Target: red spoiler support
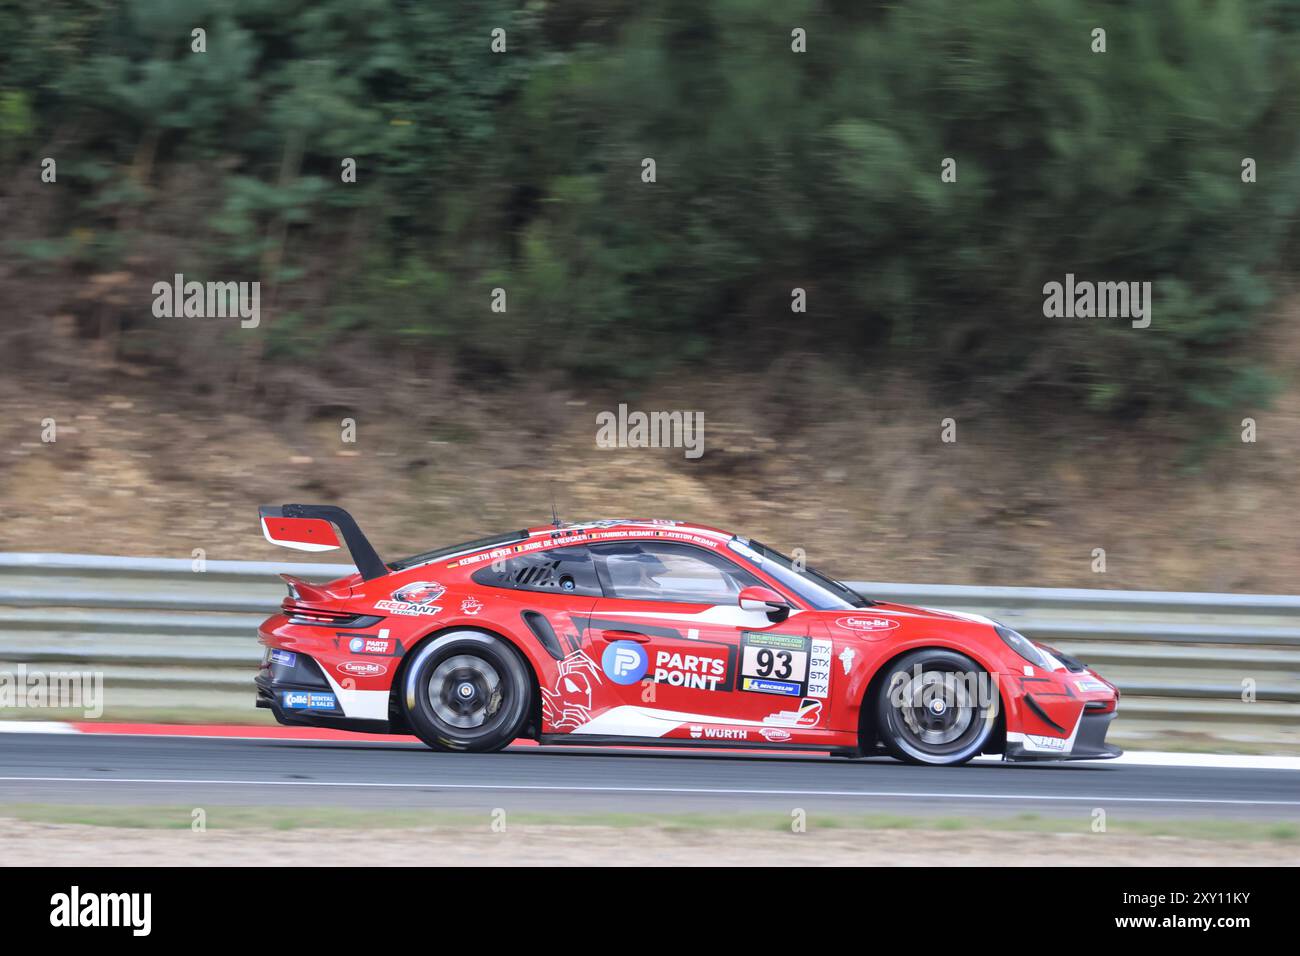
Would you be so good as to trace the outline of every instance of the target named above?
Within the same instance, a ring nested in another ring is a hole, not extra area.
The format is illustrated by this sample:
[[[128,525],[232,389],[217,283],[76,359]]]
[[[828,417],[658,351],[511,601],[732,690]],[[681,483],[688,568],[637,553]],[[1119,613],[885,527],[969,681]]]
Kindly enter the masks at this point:
[[[259,508],[260,521],[267,540],[283,546],[313,551],[330,550],[340,546],[331,525],[338,529],[362,578],[368,580],[388,575],[389,570],[350,514],[340,507],[327,505],[286,504],[278,506],[263,506]]]

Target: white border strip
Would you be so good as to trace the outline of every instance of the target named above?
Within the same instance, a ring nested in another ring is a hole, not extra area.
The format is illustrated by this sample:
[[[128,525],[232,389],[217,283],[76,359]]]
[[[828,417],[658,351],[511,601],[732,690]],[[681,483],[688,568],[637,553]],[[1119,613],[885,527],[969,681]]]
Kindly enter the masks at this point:
[[[1090,762],[1096,764],[1126,764],[1132,766],[1300,771],[1300,756],[1219,754],[1155,751],[1130,751],[1117,758],[1102,759]],[[122,730],[102,733],[81,730],[69,722],[46,721],[0,720],[0,733],[25,734],[84,734],[88,736],[154,736],[163,738],[229,740],[247,740],[263,742],[288,741],[296,743],[338,743],[335,739],[321,738],[224,735],[174,733],[170,734],[155,734]],[[979,764],[1002,762],[998,756],[981,756],[972,762]],[[572,746],[579,747],[587,745],[580,735],[574,735]],[[651,745],[635,744],[635,750],[655,749]],[[621,748],[613,746],[601,749],[616,751]],[[754,756],[759,756],[765,751],[753,750]],[[719,741],[719,747],[725,749],[726,741]],[[782,750],[799,749],[796,744]],[[367,743],[349,739],[349,743]],[[390,740],[376,742],[391,745]],[[670,749],[672,744],[665,744],[663,749]]]
[[[25,733],[38,734],[48,734],[53,733],[66,734],[81,733],[78,729],[68,722],[51,721],[0,720],[0,733],[10,733],[21,734]]]

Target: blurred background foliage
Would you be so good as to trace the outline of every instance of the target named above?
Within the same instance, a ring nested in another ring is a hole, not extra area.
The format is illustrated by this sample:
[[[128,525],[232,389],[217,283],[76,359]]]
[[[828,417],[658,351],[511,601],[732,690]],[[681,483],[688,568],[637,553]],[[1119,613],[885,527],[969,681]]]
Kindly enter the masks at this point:
[[[1300,177],[1300,3],[1295,0],[1033,0],[712,0],[427,1],[418,0],[0,0],[0,159],[13,179],[38,177],[41,156],[58,159],[60,187],[37,232],[11,231],[6,254],[43,268],[139,272],[147,284],[171,276],[263,280],[264,338],[258,361],[309,363],[353,338],[407,354],[452,354],[473,376],[525,376],[545,368],[592,384],[730,364],[756,368],[796,351],[827,355],[868,380],[886,368],[912,368],[947,393],[1065,401],[1106,413],[1215,410],[1258,399],[1269,386],[1250,358],[1276,292],[1292,268]],[[1044,319],[1042,285],[1072,272],[1081,279],[1153,282],[1153,325],[1143,332],[1114,319]],[[124,327],[159,331],[147,297],[120,319]],[[807,289],[808,314],[791,314],[792,288]],[[489,311],[492,288],[507,289],[508,312]],[[340,182],[342,158],[357,159],[358,182]],[[1258,183],[1241,182],[1242,158],[1258,162]],[[790,51],[793,28],[807,30],[807,54]],[[207,53],[191,53],[192,28],[206,29]],[[943,158],[957,160],[957,183],[940,182]],[[508,53],[490,51],[492,29],[505,29]],[[1107,30],[1107,53],[1091,52],[1093,28]],[[658,182],[641,182],[643,158],[656,160]]]

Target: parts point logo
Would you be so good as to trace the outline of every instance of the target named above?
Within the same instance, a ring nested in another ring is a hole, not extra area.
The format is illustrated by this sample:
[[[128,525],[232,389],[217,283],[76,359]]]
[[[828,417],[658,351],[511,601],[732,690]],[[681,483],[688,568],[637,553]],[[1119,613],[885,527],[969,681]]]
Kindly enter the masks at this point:
[[[398,653],[397,643],[394,639],[386,636],[386,629],[378,636],[357,635],[350,638],[348,645],[349,653],[383,656],[394,656]]]
[[[649,662],[646,652],[639,644],[631,641],[615,641],[608,646],[602,656],[602,668],[606,675],[616,684],[625,685],[635,684],[643,678],[648,668]]]

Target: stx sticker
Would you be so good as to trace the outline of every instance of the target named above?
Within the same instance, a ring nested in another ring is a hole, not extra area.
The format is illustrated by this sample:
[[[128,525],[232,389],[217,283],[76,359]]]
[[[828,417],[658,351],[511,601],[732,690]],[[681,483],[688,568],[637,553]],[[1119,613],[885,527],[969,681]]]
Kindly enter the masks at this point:
[[[833,650],[831,641],[814,639],[811,643],[811,653],[810,657],[807,690],[807,696],[817,698],[826,698],[829,693],[829,686],[831,671],[831,663]]]

